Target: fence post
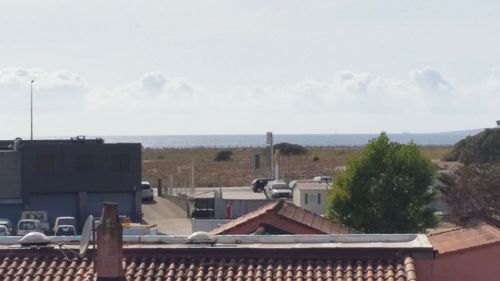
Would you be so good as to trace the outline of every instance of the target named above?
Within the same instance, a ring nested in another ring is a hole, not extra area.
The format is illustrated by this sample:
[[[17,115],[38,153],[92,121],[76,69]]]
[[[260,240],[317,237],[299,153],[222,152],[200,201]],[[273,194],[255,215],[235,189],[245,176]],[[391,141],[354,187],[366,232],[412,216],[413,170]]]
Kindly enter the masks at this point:
[[[157,191],[158,189],[158,196],[161,197],[162,197],[163,193],[162,183],[162,179],[160,177],[158,180]]]

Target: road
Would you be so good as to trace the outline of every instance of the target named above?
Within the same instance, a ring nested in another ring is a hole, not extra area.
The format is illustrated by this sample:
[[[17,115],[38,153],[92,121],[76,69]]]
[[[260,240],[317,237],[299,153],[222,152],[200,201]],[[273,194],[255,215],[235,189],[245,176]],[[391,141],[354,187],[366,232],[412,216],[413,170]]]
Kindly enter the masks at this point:
[[[191,220],[186,217],[185,211],[170,201],[161,197],[155,196],[153,202],[143,202],[142,206],[142,210],[144,214],[143,219],[149,224],[156,224],[158,227],[158,231],[165,234],[180,235],[187,235],[191,234]]]

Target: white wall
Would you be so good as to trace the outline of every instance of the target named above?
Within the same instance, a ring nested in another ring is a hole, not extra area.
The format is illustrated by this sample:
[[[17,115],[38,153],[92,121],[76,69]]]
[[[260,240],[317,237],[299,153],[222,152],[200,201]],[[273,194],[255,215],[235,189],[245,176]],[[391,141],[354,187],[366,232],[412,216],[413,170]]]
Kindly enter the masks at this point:
[[[326,202],[327,190],[321,189],[316,190],[310,189],[304,190],[294,189],[294,196],[293,200],[294,204],[298,206],[320,215],[325,214]],[[318,193],[320,198],[318,204]],[[307,202],[305,201],[307,196]]]

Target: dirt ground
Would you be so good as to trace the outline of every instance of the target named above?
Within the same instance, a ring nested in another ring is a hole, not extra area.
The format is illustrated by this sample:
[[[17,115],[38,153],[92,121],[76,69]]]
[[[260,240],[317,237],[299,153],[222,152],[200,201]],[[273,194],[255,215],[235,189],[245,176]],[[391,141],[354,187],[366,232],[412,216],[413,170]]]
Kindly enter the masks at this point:
[[[144,149],[142,153],[142,172],[144,180],[149,180],[155,187],[158,179],[162,179],[164,184],[172,184],[176,187],[190,186],[193,162],[194,164],[195,187],[229,186],[249,186],[252,179],[258,177],[265,177],[267,173],[267,158],[264,148],[236,148],[230,149],[208,148],[195,148],[191,149]],[[287,181],[298,179],[307,179],[320,175],[335,176],[346,164],[348,158],[360,152],[361,148],[357,147],[328,147],[324,148],[308,148],[308,154],[288,157],[283,155],[280,160],[281,177]],[[426,146],[421,148],[424,155],[430,157],[442,168],[450,164],[439,161],[442,156],[451,150],[452,146]],[[233,152],[231,160],[218,162],[214,160],[216,153],[222,150],[229,150]],[[254,154],[260,154],[260,169],[254,170]]]

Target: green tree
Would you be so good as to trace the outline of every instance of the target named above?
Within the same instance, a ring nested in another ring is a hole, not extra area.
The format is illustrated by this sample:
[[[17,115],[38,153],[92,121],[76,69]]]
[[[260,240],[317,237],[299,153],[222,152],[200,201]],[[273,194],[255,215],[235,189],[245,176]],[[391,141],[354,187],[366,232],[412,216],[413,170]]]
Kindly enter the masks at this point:
[[[338,176],[329,192],[327,213],[329,217],[346,225],[367,233],[404,233],[419,232],[436,225],[438,221],[430,205],[435,194],[430,187],[436,171],[435,165],[429,159],[422,155],[417,146],[413,143],[405,145],[390,142],[386,134],[382,133],[379,137],[370,141],[359,156],[350,159],[345,172]]]

